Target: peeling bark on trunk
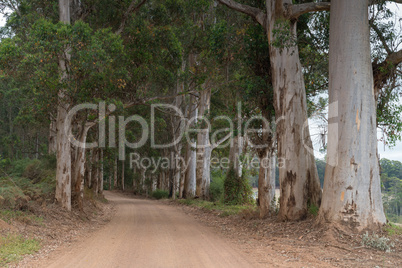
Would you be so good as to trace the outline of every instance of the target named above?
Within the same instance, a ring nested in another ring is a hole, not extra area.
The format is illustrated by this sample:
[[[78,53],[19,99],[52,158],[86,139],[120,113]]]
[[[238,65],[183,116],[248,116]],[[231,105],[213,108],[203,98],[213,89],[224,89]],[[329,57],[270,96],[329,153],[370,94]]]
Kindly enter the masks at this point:
[[[66,124],[68,111],[70,107],[69,101],[64,89],[60,89],[58,93],[57,120],[56,119],[57,139],[57,149],[56,188],[55,198],[61,205],[61,206],[71,212],[71,152],[70,143],[68,135],[70,133],[71,127]],[[59,0],[59,9],[60,21],[66,24],[70,24],[70,19],[69,0]],[[61,74],[61,81],[68,79],[67,66],[67,62],[70,56],[68,47],[59,58],[59,67]],[[64,54],[66,58],[64,58]]]
[[[68,137],[69,127],[65,130],[65,124],[67,116],[66,108],[59,105],[58,109],[57,128],[57,158],[56,181],[57,179],[55,198],[63,207],[69,211],[71,211],[71,149],[70,142]]]
[[[226,0],[217,0],[229,7],[252,17],[265,28],[270,48],[270,56],[274,93],[274,103],[277,122],[278,150],[278,158],[285,161],[285,165],[279,172],[281,192],[280,205],[280,217],[284,220],[298,220],[306,217],[308,203],[319,206],[321,199],[321,191],[308,128],[306,97],[302,67],[300,62],[298,49],[292,41],[282,44],[288,40],[295,40],[297,17],[303,13],[328,8],[329,4],[321,5],[316,4],[292,6],[292,0],[266,0],[266,12],[234,1]],[[279,33],[286,33],[287,38],[273,36],[276,28]]]
[[[73,151],[74,153],[74,160],[72,166],[72,202],[77,206],[79,210],[83,210],[84,186],[85,165],[86,159],[86,147],[74,147]],[[77,136],[77,140],[83,144],[85,144],[89,127],[84,125],[79,128],[81,128]]]
[[[260,218],[266,218],[270,213],[273,210],[272,205],[274,200],[275,194],[275,185],[276,165],[275,144],[276,138],[274,132],[274,130],[270,128],[268,124],[264,122],[263,127],[264,130],[262,136],[262,143],[267,147],[258,150],[258,154],[260,162],[259,178],[258,183],[258,201],[260,213]]]
[[[307,111],[306,97],[303,73],[299,57],[298,46],[290,44],[280,47],[272,45],[277,37],[273,35],[276,28],[287,27],[291,36],[296,37],[296,27],[297,21],[289,21],[284,19],[284,5],[293,3],[289,0],[274,0],[272,1],[267,1],[267,34],[270,47],[270,56],[274,93],[274,104],[277,122],[277,126],[278,158],[285,160],[285,167],[279,169],[279,176],[281,192],[279,217],[284,220],[297,220],[305,218],[307,214],[308,204],[313,204],[319,206],[321,199],[321,190],[313,152],[311,139],[309,133]]]
[[[267,149],[264,154],[262,158],[260,158],[260,166],[258,184],[258,200],[259,204],[260,218],[265,218],[269,215],[272,210],[272,205],[274,200],[275,194],[275,174],[276,158],[275,153],[271,150]]]
[[[196,183],[196,196],[197,196],[203,199],[208,199],[209,195],[209,181],[204,181],[209,179],[210,175],[205,173],[209,171],[205,169],[210,167],[210,163],[206,157],[206,152],[210,156],[210,152],[205,150],[210,146],[209,135],[209,131],[210,131],[208,126],[203,126],[197,136],[197,144]],[[206,89],[202,91],[201,90],[200,94],[199,117],[208,117],[210,105],[211,93],[211,89]],[[202,121],[201,124],[205,124]]]
[[[377,153],[376,118],[376,109],[370,51],[369,31],[367,10],[368,4],[367,0],[350,1],[346,0],[338,0],[331,4],[330,42],[329,111],[328,157],[325,175],[323,200],[320,210],[319,218],[321,222],[331,222],[346,223],[361,230],[365,228],[371,228],[386,222],[384,214],[381,196],[379,169]]]

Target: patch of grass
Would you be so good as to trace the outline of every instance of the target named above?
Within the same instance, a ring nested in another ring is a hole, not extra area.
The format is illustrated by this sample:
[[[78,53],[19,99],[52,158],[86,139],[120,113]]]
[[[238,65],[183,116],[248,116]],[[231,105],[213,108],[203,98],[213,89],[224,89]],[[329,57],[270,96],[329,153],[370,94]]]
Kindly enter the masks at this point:
[[[29,224],[34,223],[39,224],[43,224],[43,218],[35,215],[29,212],[23,211],[18,211],[3,209],[4,210],[0,210],[0,218],[4,221],[8,223],[10,223],[11,220],[15,220],[24,223]]]
[[[369,235],[367,231],[362,237],[362,245],[366,247],[372,248],[380,250],[387,252],[390,252],[394,245],[391,241],[390,243],[390,239],[385,237],[379,237],[377,234]]]
[[[40,249],[40,244],[38,240],[34,239],[27,239],[19,235],[10,234],[4,237],[0,237],[0,266],[3,267],[7,264],[19,261],[24,255],[29,254],[36,252]]]
[[[224,217],[232,215],[237,215],[242,213],[243,211],[253,209],[255,208],[255,205],[228,205],[221,202],[213,202],[197,199],[183,199],[181,200],[177,200],[179,203],[190,206],[202,208],[211,211],[216,211],[220,212],[219,216]]]
[[[384,232],[385,230],[389,236],[400,235],[402,235],[402,227],[391,223],[388,224],[390,225],[388,225],[384,228]]]
[[[165,198],[165,199],[169,197],[169,192],[164,190],[156,189],[156,190],[152,192],[151,196],[156,199],[161,199]]]
[[[319,211],[319,207],[318,206],[314,204],[310,204],[308,207],[308,211],[310,215],[317,216]]]

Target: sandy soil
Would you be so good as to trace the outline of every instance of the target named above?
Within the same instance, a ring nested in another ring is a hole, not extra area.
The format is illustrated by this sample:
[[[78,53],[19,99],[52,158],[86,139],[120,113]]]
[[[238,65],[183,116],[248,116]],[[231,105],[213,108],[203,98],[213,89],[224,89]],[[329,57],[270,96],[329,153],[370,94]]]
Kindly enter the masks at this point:
[[[390,238],[395,244],[393,251],[388,253],[363,247],[361,243],[361,235],[340,226],[318,226],[313,216],[301,222],[281,222],[274,216],[264,220],[258,219],[256,211],[245,211],[237,215],[222,217],[219,211],[211,211],[195,207],[185,206],[170,200],[150,200],[127,193],[105,192],[106,198],[111,201],[108,205],[96,202],[86,209],[85,217],[52,209],[46,213],[46,226],[23,225],[24,230],[34,228],[27,233],[35,233],[45,246],[36,254],[27,257],[14,267],[233,267],[388,267],[402,267],[402,234]]]
[[[93,233],[90,237],[72,245],[68,248],[61,248],[50,255],[48,259],[37,263],[26,264],[26,266],[37,267],[162,267],[258,267],[257,263],[244,254],[233,244],[218,234],[211,228],[206,227],[176,208],[156,201],[141,199],[136,199],[122,194],[109,192],[105,194],[107,199],[115,203],[116,213],[110,222],[104,227]]]

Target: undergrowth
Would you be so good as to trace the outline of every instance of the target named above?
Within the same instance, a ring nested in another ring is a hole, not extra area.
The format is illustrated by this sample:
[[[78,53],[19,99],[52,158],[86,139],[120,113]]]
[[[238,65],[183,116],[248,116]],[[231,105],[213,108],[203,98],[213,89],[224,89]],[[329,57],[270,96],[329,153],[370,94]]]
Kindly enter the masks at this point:
[[[225,204],[221,202],[214,202],[197,199],[182,199],[176,201],[184,205],[202,208],[211,211],[215,211],[219,212],[219,217],[224,217],[232,215],[238,215],[244,213],[245,213],[245,211],[255,210],[257,206],[253,205],[231,205]]]
[[[362,245],[369,248],[372,248],[384,251],[389,253],[394,246],[394,245],[391,241],[390,243],[390,239],[386,237],[381,237],[376,234],[370,235],[369,235],[367,231],[362,237]]]
[[[30,254],[37,252],[40,248],[40,242],[35,239],[26,239],[20,235],[10,234],[6,236],[0,236],[0,266],[3,267],[11,263],[16,262],[22,259],[23,255]]]

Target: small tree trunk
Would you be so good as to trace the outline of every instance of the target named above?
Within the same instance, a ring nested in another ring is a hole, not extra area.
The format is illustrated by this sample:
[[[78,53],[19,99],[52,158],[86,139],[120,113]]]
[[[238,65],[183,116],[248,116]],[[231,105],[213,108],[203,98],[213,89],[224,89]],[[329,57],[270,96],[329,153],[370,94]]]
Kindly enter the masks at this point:
[[[51,120],[49,128],[49,136],[48,143],[49,143],[48,147],[48,151],[49,155],[53,155],[56,154],[57,150],[57,129],[56,124],[57,126],[57,121],[52,118],[51,119]]]
[[[98,194],[99,185],[98,187],[99,177],[99,151],[98,149],[94,149],[93,158],[93,162],[92,181],[92,190],[95,195],[99,195]]]
[[[115,156],[114,167],[114,189],[117,189],[118,173],[118,164],[117,155]]]
[[[122,168],[121,181],[122,185],[121,185],[123,192],[125,189],[125,162],[123,159],[122,164]]]
[[[99,194],[103,195],[104,181],[104,173],[103,156],[103,150],[102,148],[98,149],[100,150],[100,167],[99,184]]]
[[[376,117],[376,106],[374,92],[372,68],[370,54],[370,42],[367,7],[369,2],[365,0],[350,1],[346,0],[331,1],[330,41],[329,114],[328,150],[324,184],[324,194],[319,216],[321,222],[331,222],[346,223],[359,229],[369,228],[386,222],[383,209],[377,152]]]
[[[209,182],[203,181],[209,176],[203,173],[205,172],[207,166],[210,166],[210,162],[205,162],[209,160],[205,158],[205,153],[207,146],[210,146],[209,137],[209,131],[210,131],[208,126],[203,126],[197,136],[197,150],[196,173],[196,196],[197,196],[203,199],[208,199],[209,195],[209,188],[204,188],[209,186]],[[199,115],[202,117],[208,117],[210,107],[211,91],[210,89],[206,89],[200,92],[200,96]],[[201,124],[205,124],[202,121]]]

